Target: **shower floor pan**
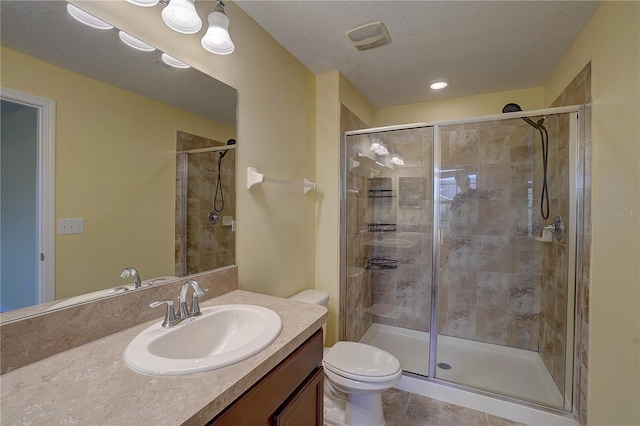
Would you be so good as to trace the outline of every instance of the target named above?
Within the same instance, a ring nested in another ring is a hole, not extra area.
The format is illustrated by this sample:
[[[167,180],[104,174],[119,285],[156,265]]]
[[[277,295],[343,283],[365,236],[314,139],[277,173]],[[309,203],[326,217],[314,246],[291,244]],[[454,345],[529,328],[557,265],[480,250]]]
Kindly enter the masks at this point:
[[[561,408],[564,403],[563,396],[548,371],[538,353],[530,351],[446,336],[439,336],[437,362],[451,365],[450,369],[437,368],[436,378],[459,384],[552,407]],[[381,324],[373,323],[359,341],[382,349],[394,355],[399,360],[403,371],[428,376],[429,352],[429,333]]]

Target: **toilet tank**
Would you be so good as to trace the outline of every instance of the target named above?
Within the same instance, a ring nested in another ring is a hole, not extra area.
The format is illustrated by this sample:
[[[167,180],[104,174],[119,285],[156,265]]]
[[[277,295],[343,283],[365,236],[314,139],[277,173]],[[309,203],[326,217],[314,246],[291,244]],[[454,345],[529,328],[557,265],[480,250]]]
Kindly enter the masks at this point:
[[[328,307],[329,297],[327,293],[317,290],[311,289],[307,289],[289,298],[290,300],[294,300],[325,306],[323,307]]]
[[[289,299],[323,306],[328,308],[329,297],[327,293],[317,290],[311,289],[307,289],[290,297]],[[325,342],[326,330],[326,323],[322,324],[323,334],[323,346]]]

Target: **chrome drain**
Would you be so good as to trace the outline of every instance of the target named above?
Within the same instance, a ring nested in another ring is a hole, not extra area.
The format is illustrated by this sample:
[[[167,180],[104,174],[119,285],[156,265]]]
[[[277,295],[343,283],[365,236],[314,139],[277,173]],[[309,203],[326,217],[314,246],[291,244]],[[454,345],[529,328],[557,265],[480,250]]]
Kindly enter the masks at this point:
[[[437,367],[442,369],[445,370],[449,370],[453,367],[451,365],[447,363],[442,362],[437,364]]]

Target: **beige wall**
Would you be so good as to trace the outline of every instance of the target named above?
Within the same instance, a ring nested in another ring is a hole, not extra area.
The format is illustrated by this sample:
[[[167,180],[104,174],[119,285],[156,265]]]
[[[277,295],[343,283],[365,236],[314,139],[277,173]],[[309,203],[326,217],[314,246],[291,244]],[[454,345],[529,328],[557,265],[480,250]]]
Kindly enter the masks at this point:
[[[340,155],[340,118],[339,75],[337,71],[317,76],[316,81],[316,106],[317,112],[316,143],[316,180],[319,186],[316,207],[315,260],[315,288],[327,292],[330,298],[329,305],[329,317],[327,327],[326,345],[332,345],[338,337],[339,299],[339,218],[339,170],[338,166]]]
[[[62,298],[123,284],[118,274],[127,266],[134,265],[145,278],[174,274],[175,156],[177,130],[182,130],[220,140],[235,136],[235,129],[220,125],[163,104],[74,73],[2,47],[2,86],[54,100],[56,104],[56,218],[85,218],[85,233],[77,235],[56,235],[56,299]]]
[[[542,88],[531,88],[525,89],[493,93],[414,104],[389,107],[375,110],[374,115],[374,126],[380,126],[437,121],[497,114],[501,113],[503,107],[508,103],[517,103],[525,110],[533,110],[545,107]]]
[[[205,30],[199,35],[182,35],[168,28],[162,21],[160,14],[162,7],[141,8],[122,1],[73,1],[73,3],[221,81],[239,90],[237,149],[238,160],[237,195],[237,262],[239,266],[239,288],[279,296],[289,296],[305,288],[314,288],[314,244],[315,202],[320,193],[312,192],[305,196],[301,189],[266,183],[249,192],[246,188],[246,170],[250,165],[266,175],[302,182],[305,177],[311,179],[315,178],[315,77],[236,5],[229,1],[225,9],[230,21],[230,32],[236,47],[235,53],[227,56],[220,56],[208,53],[200,46],[200,39]],[[212,10],[214,2],[196,2],[202,16]]]
[[[588,403],[589,423],[596,425],[640,425],[640,272],[637,262],[640,257],[640,225],[637,213],[640,208],[640,176],[639,172],[640,148],[640,2],[604,2],[570,49],[545,85],[545,103],[551,102],[588,61],[592,61],[592,254],[590,275],[589,386]],[[632,210],[631,216],[623,213]]]
[[[327,292],[330,297],[326,345],[332,345],[339,337],[339,324],[340,234],[340,161],[341,157],[340,104],[344,104],[365,122],[372,122],[373,110],[348,80],[337,71],[316,76],[316,106],[317,116],[316,139],[316,180],[319,187],[316,208],[315,259],[315,288]]]

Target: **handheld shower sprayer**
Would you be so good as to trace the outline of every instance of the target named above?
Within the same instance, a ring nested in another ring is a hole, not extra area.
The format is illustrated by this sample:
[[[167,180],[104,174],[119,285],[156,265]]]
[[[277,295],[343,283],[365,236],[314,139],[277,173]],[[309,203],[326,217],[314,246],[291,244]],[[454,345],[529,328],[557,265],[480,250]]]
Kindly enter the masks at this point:
[[[224,197],[221,178],[221,166],[222,160],[230,150],[226,149],[219,151],[218,164],[217,166],[218,172],[213,203],[213,209],[209,211],[208,215],[208,219],[211,224],[215,224],[219,222],[220,218],[219,214],[224,208]],[[226,145],[229,146],[236,145],[236,139],[229,139]]]
[[[547,117],[543,115],[536,123],[528,117],[522,117],[520,118],[539,131],[541,139],[543,162],[543,178],[541,194],[540,209],[541,215],[543,219],[548,219],[549,215],[549,200],[547,180],[548,148],[548,138],[549,140],[548,132],[544,125],[544,122]],[[522,108],[518,104],[512,103],[508,103],[503,107],[502,112],[505,113],[522,112]]]

